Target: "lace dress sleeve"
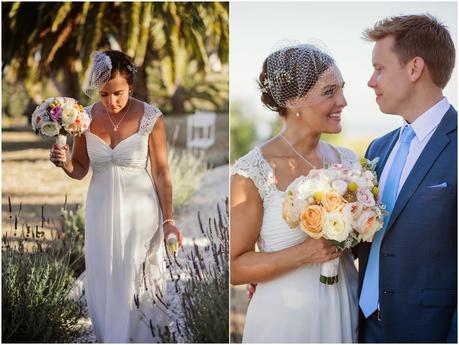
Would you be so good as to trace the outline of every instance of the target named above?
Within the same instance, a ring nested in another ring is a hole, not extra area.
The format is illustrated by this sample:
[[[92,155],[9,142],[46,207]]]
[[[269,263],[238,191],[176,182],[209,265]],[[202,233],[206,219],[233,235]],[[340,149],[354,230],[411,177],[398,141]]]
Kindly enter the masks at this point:
[[[162,112],[156,107],[153,106],[145,103],[145,112],[140,125],[139,132],[142,135],[149,135],[153,129],[154,126],[157,119],[161,116],[163,116]]]
[[[347,148],[341,147],[335,147],[339,154],[340,155],[341,163],[350,168],[350,167],[354,166],[355,163],[359,162],[359,158],[357,154],[353,151]]]
[[[263,158],[258,148],[256,148],[235,162],[231,169],[231,175],[239,175],[246,178],[250,178],[253,182],[258,191],[263,202],[265,204],[269,198],[270,195],[276,190],[274,180],[274,175],[272,170],[268,163]]]

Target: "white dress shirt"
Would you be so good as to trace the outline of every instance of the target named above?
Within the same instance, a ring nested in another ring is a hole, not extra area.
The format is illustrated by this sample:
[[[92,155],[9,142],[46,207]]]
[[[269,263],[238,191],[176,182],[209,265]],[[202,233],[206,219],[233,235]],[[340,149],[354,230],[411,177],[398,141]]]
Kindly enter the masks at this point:
[[[442,99],[416,119],[411,125],[412,128],[415,133],[415,137],[411,141],[408,155],[400,178],[399,187],[397,192],[397,196],[410,173],[417,160],[430,139],[437,128],[439,124],[450,107],[450,105],[446,97],[443,97]],[[385,183],[396,154],[400,145],[400,136],[404,127],[409,124],[404,120],[399,135],[399,137],[390,154],[383,169],[379,182],[379,187],[380,191],[379,195],[383,195]]]

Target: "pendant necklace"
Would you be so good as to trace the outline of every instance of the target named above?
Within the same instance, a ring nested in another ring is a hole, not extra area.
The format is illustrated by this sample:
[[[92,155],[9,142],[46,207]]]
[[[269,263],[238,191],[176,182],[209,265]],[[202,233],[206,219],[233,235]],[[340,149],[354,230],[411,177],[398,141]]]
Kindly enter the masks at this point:
[[[111,118],[106,108],[104,106],[107,115],[109,119],[113,126],[115,132],[117,131],[121,123],[128,112],[130,107],[131,102],[130,99],[128,101],[129,103],[127,108],[123,115],[116,125],[115,124]]]
[[[317,169],[317,167],[299,153],[287,139],[281,134],[278,135],[289,145],[289,146],[298,157],[299,157],[310,166],[314,169]],[[322,164],[323,162],[323,156],[322,158]]]

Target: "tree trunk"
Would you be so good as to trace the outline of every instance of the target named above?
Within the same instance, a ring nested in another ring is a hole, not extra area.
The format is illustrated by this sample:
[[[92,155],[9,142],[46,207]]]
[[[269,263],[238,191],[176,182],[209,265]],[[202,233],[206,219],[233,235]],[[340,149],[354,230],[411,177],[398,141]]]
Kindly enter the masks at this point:
[[[80,81],[79,77],[78,72],[75,71],[73,67],[74,63],[74,57],[70,55],[64,65],[64,77],[62,81],[63,90],[61,91],[63,92],[62,96],[76,98],[74,99],[79,99],[81,94]]]
[[[147,78],[144,66],[139,66],[136,75],[135,79],[136,77],[134,88],[134,96],[140,100],[144,101],[150,104],[152,100],[148,99],[147,80]]]
[[[179,86],[176,90],[174,94],[171,98],[172,112],[172,114],[179,114],[181,115],[185,113],[185,104],[184,106],[185,100],[185,93],[183,87]]]

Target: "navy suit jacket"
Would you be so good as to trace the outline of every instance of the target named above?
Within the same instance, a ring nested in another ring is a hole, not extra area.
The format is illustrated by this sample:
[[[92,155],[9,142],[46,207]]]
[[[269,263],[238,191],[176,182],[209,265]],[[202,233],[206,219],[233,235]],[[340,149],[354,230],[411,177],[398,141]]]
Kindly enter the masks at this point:
[[[389,220],[388,226],[381,245],[379,275],[380,314],[386,342],[457,342],[457,111],[451,106],[440,123],[416,162],[401,190]],[[380,158],[376,171],[379,178],[390,153],[398,139],[399,128],[371,143],[366,154],[368,159]],[[362,242],[355,251],[359,259],[359,295],[361,289],[371,244]],[[365,318],[360,310],[360,329],[365,328]]]

